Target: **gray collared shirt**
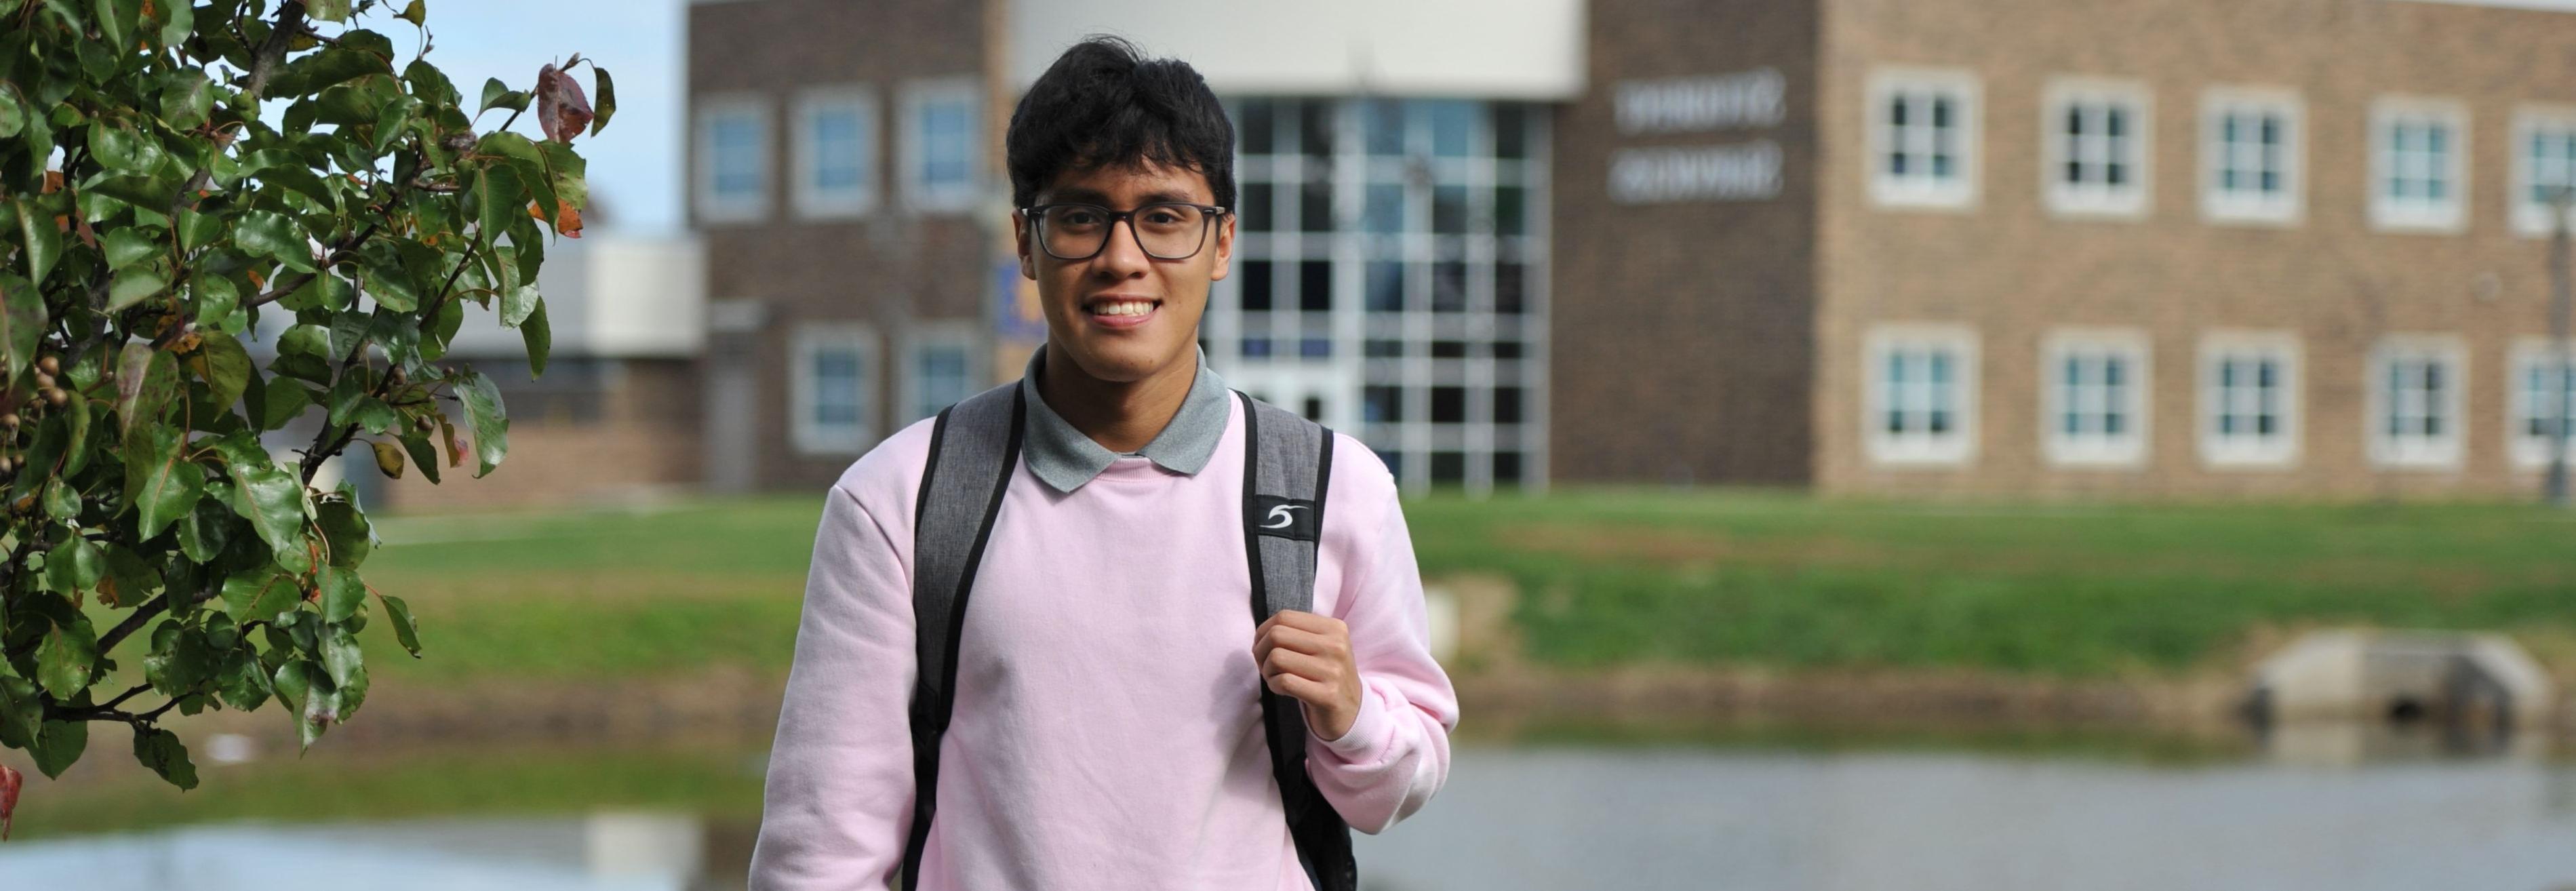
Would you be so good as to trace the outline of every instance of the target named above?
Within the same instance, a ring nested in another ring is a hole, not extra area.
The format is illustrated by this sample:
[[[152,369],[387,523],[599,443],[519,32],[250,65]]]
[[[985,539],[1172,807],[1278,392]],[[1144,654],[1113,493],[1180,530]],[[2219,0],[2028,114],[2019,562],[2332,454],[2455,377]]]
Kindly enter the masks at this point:
[[[1195,376],[1182,405],[1163,430],[1137,452],[1122,454],[1109,450],[1078,430],[1045,403],[1037,387],[1046,348],[1043,344],[1031,354],[1019,386],[1028,410],[1022,458],[1039,479],[1058,491],[1069,494],[1098,475],[1120,456],[1141,456],[1166,469],[1193,476],[1205,466],[1216,449],[1230,417],[1227,386],[1207,364],[1204,349],[1197,350]]]

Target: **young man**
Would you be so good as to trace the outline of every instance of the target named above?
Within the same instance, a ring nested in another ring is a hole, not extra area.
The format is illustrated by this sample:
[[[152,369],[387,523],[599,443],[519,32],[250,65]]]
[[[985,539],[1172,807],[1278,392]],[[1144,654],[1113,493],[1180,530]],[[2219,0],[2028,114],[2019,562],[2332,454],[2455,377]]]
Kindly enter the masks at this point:
[[[883,888],[903,866],[918,793],[936,793],[915,879],[920,890],[1303,889],[1312,885],[1286,821],[1261,707],[1264,687],[1303,712],[1306,776],[1343,821],[1372,834],[1417,811],[1445,781],[1457,705],[1447,677],[1429,655],[1418,573],[1392,477],[1367,447],[1337,432],[1329,454],[1329,505],[1315,550],[1313,608],[1253,621],[1244,519],[1245,407],[1206,364],[1195,340],[1212,281],[1227,275],[1235,233],[1231,125],[1199,74],[1178,60],[1143,60],[1125,42],[1097,38],[1071,48],[1029,88],[1010,121],[1007,148],[1021,273],[1037,281],[1050,333],[1015,387],[1025,406],[1021,460],[1007,477],[956,635],[952,718],[939,744],[935,790],[917,790],[907,716],[916,682],[913,527],[935,422],[912,423],[855,462],[826,493],[749,876],[752,891]]]

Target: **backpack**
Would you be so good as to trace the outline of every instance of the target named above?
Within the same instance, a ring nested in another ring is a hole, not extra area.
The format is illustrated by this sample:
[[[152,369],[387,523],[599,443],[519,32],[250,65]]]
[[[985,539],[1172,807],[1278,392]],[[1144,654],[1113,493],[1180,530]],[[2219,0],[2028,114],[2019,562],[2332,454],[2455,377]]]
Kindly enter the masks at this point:
[[[1021,389],[1017,382],[986,390],[938,413],[915,508],[913,605],[916,619],[917,680],[908,710],[914,756],[915,804],[903,860],[903,891],[915,891],[920,860],[935,812],[940,743],[951,719],[963,619],[976,574],[1011,476],[1019,464],[1027,416]],[[1246,419],[1242,519],[1249,564],[1251,628],[1281,609],[1311,610],[1318,542],[1325,511],[1333,444],[1330,428],[1232,389]],[[1272,767],[1301,865],[1317,891],[1356,891],[1357,879],[1348,826],[1315,786],[1305,767],[1307,726],[1298,702],[1259,686],[1258,690]]]

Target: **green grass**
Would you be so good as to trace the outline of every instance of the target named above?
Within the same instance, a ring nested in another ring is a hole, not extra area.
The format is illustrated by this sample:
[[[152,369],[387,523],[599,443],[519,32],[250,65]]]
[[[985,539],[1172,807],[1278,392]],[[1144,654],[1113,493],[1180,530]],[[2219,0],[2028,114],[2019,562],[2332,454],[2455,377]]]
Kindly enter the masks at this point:
[[[1793,668],[1957,668],[2054,677],[2181,673],[2224,657],[2257,630],[2345,624],[2512,630],[2547,649],[2576,640],[2576,518],[2531,507],[2496,505],[2059,506],[1848,501],[1779,492],[1563,489],[1546,497],[1475,501],[1444,494],[1407,502],[1408,521],[1425,575],[1488,571],[1510,576],[1523,591],[1516,616],[1533,659],[1577,669],[1637,662],[1764,665]],[[379,529],[389,544],[367,562],[369,583],[408,600],[420,619],[427,658],[381,669],[403,679],[581,679],[685,674],[716,663],[782,673],[789,664],[820,495],[709,501],[666,513],[534,515],[502,519],[392,518]],[[366,640],[375,665],[400,653],[372,627]]]
[[[2062,677],[2181,672],[2223,656],[2256,629],[2342,624],[2516,631],[2548,648],[2576,634],[2576,516],[2511,505],[2312,505],[2058,506],[1847,501],[1771,492],[1576,490],[1538,499],[1424,499],[1407,506],[1419,558],[1426,575],[1485,569],[1509,575],[1522,589],[1516,617],[1533,656],[1545,662],[1586,667],[1640,661],[1848,668],[1954,667]]]

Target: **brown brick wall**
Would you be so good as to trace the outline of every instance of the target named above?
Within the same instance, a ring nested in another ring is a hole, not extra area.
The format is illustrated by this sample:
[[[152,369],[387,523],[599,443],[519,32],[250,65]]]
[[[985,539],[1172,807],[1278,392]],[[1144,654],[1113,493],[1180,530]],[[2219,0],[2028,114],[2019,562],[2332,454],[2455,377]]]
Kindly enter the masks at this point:
[[[791,338],[800,322],[851,321],[871,324],[879,338],[876,406],[892,412],[903,331],[915,320],[980,319],[981,304],[993,288],[991,229],[1001,228],[964,213],[915,215],[902,209],[897,172],[904,83],[921,78],[984,76],[989,64],[985,3],[942,0],[758,0],[691,5],[687,14],[690,97],[749,92],[765,96],[772,114],[769,213],[761,222],[703,224],[710,300],[757,298],[771,307],[766,327],[754,337],[759,447],[752,479],[762,489],[796,489],[829,484],[857,455],[799,455],[789,433]],[[879,201],[873,214],[854,220],[813,221],[796,219],[788,189],[790,116],[798,88],[826,84],[866,84],[878,102]],[[999,130],[984,143],[987,171],[999,171]],[[900,421],[889,412],[875,425],[881,433],[891,432]],[[988,97],[985,116],[1008,115]]]
[[[1810,478],[1815,206],[1816,10],[1812,4],[1740,0],[1603,0],[1592,4],[1585,95],[1558,110],[1554,128],[1551,308],[1551,477],[1568,481],[1689,480],[1705,483],[1804,483]],[[1784,153],[1781,191],[1772,199],[1633,204],[1612,202],[1607,183],[1612,153],[1622,147],[1734,144],[1756,139],[1774,140]],[[1775,67],[1786,78],[1786,120],[1773,127],[1622,136],[1612,100],[1619,81],[1733,73]]]
[[[2513,337],[2546,332],[2545,241],[2516,236],[2508,227],[2509,125],[2518,104],[2576,101],[2576,15],[2383,0],[2190,0],[2129,4],[1994,0],[1829,0],[1824,17],[1816,444],[1818,484],[1827,491],[2208,497],[2233,495],[2354,496],[2399,494],[2502,495],[2536,490],[2536,476],[2507,462],[2505,364]],[[1861,338],[1874,322],[1968,323],[1981,333],[1981,434],[1975,461],[1957,469],[1883,469],[1866,461],[1861,438]],[[1863,95],[1869,71],[1882,64],[1969,68],[1983,83],[1982,180],[1976,209],[1965,213],[1875,208],[1867,195]],[[2040,95],[2049,78],[2060,74],[2141,79],[2153,90],[2152,211],[2142,222],[2072,221],[2051,216],[2040,200]],[[2143,469],[2056,469],[2041,455],[2038,350],[2045,331],[2062,324],[2140,328],[2152,339],[2152,440]],[[2199,457],[2197,362],[2200,333],[2213,328],[2295,329],[2305,350],[2302,459],[2289,470],[2210,470]],[[2305,102],[2305,221],[2286,228],[2205,222],[2198,187],[2202,89],[2230,83],[2294,88]],[[2381,93],[2457,98],[2469,107],[2467,231],[2459,234],[2393,234],[2370,229],[2365,205],[2369,103]],[[2453,333],[2467,342],[2465,458],[2459,470],[2387,470],[2369,463],[2364,439],[2365,355],[2381,332]],[[2491,298],[2474,296],[2482,279],[2494,284]]]

